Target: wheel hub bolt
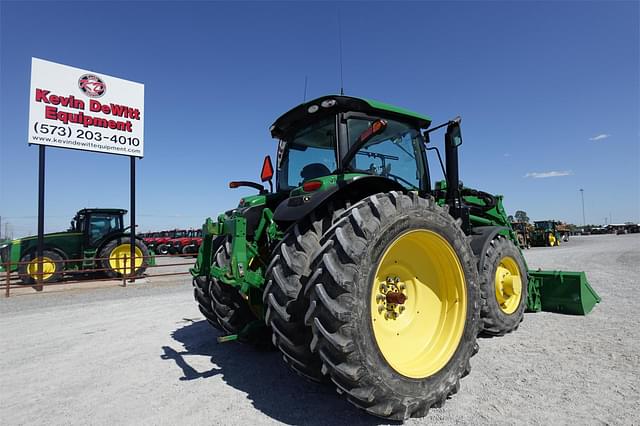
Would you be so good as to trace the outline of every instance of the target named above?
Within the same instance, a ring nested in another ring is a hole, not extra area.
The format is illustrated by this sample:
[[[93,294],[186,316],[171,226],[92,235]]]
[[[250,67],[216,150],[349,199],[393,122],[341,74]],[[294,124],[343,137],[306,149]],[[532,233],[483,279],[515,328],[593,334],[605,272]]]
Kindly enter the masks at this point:
[[[379,286],[379,293],[376,297],[377,309],[379,314],[384,313],[384,317],[386,320],[395,319],[406,309],[403,305],[407,299],[407,295],[404,293],[406,289],[406,285],[400,281],[400,277],[396,276],[388,276]]]

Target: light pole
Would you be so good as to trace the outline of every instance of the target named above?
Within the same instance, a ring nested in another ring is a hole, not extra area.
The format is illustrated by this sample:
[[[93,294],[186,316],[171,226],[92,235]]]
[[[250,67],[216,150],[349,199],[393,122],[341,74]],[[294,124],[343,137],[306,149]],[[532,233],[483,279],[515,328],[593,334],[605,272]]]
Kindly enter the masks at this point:
[[[584,203],[584,189],[581,188],[579,191],[581,192],[582,208],[583,226],[586,226],[585,216]]]

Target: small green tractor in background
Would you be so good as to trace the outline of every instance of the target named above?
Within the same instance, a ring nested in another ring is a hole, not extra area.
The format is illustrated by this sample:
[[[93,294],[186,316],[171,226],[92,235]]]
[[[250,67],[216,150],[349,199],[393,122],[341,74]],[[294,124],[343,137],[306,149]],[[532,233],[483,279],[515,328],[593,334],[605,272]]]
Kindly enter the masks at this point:
[[[374,101],[344,96],[325,96],[295,107],[277,119],[269,131],[278,142],[275,172],[270,157],[266,157],[260,178],[270,186],[248,181],[230,182],[229,187],[253,187],[259,194],[242,198],[238,206],[204,223],[203,240],[193,272],[194,296],[207,321],[224,334],[218,341],[239,340],[262,344],[270,340],[293,370],[312,381],[331,381],[351,403],[373,415],[394,420],[425,416],[430,408],[440,406],[459,389],[459,380],[470,372],[470,358],[478,351],[477,334],[502,335],[518,328],[526,308],[586,314],[598,300],[582,273],[529,271],[502,204],[502,197],[461,185],[458,175],[458,148],[462,142],[459,118],[431,128],[430,117]],[[436,151],[445,180],[434,183],[427,156],[429,150]],[[430,133],[444,127],[445,166],[436,147],[429,147]],[[587,296],[575,298],[582,290]],[[275,190],[271,180],[276,173]]]
[[[560,245],[561,241],[568,241],[569,237],[569,232],[568,227],[560,222],[551,220],[546,220],[544,221],[535,221],[533,231],[531,235],[531,245],[534,246],[552,247]]]
[[[104,269],[107,276],[115,278],[131,272],[131,237],[124,226],[123,217],[127,211],[122,209],[89,208],[78,211],[66,232],[44,234],[44,244],[42,273],[42,282],[46,284],[61,281],[66,271],[79,271],[91,269]],[[37,235],[13,240],[0,246],[0,272],[4,272],[7,264],[12,272],[17,270],[21,281],[25,284],[35,284],[38,274]],[[141,238],[135,237],[135,274],[142,274],[147,267],[155,262]]]

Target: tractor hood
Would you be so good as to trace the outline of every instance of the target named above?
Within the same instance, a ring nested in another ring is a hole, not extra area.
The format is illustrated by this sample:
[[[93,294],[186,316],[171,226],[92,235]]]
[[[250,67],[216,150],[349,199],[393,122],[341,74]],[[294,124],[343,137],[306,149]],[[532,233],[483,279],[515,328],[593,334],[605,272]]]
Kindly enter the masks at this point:
[[[5,264],[9,262],[16,262],[19,260],[21,247],[21,239],[14,239],[16,240],[11,240],[0,242],[0,272],[6,272]]]
[[[272,137],[280,139],[285,138],[289,132],[304,126],[308,123],[316,121],[320,118],[333,115],[339,112],[359,112],[377,116],[382,116],[397,120],[411,123],[420,128],[427,128],[432,121],[429,117],[404,109],[376,101],[340,95],[327,95],[299,105],[279,117],[270,128]]]

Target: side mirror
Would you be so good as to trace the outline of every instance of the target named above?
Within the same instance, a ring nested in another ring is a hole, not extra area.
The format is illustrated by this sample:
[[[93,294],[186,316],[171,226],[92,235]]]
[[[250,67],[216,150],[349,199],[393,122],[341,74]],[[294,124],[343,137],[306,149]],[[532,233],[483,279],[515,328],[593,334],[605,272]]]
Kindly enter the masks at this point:
[[[453,147],[457,147],[462,145],[462,140],[460,124],[460,120],[456,119],[447,126],[447,130],[445,136],[445,141],[446,145]]]
[[[264,182],[268,181],[270,186],[271,192],[273,192],[273,187],[272,180],[274,173],[274,171],[271,159],[269,155],[267,155],[264,160],[261,173],[261,181]]]
[[[428,131],[424,131],[423,134],[424,142],[425,144],[429,144],[430,142],[430,133]]]

